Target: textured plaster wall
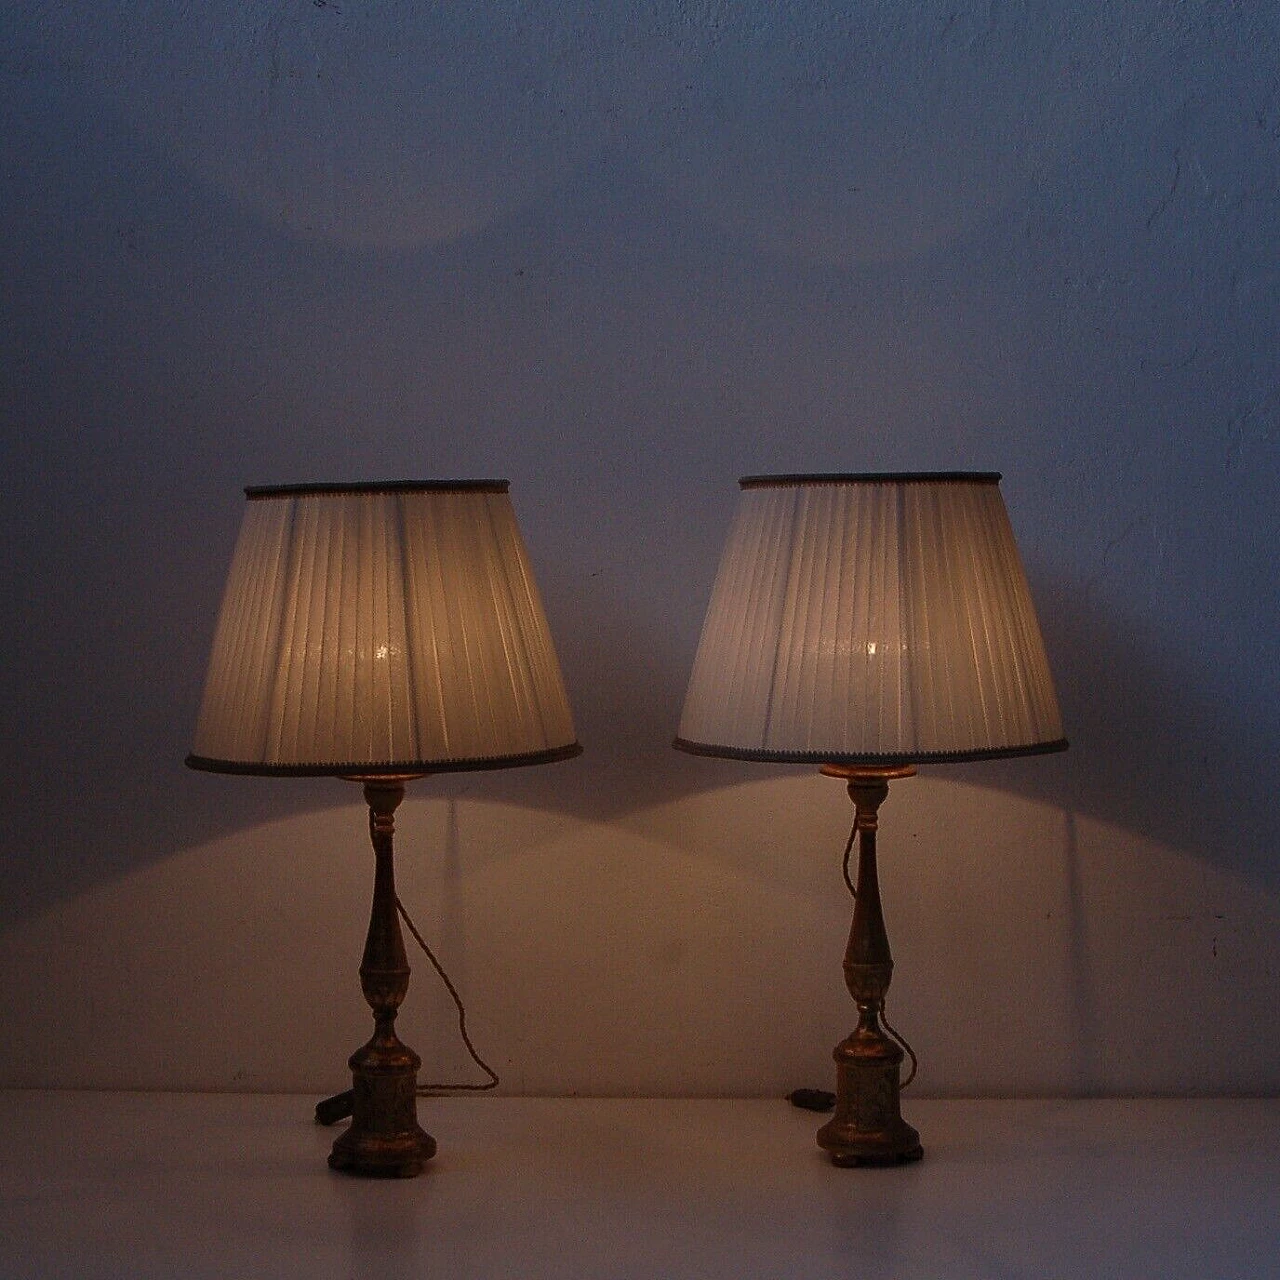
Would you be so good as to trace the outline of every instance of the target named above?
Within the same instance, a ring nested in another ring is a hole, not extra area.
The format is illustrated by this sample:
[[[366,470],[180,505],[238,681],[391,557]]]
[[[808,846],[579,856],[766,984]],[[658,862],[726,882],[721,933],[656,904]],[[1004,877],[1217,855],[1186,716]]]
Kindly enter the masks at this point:
[[[806,773],[683,758],[668,750],[738,475],[769,470],[1000,469],[1049,644],[1073,748],[1065,757],[933,770],[895,788],[882,817],[882,874],[898,965],[891,1012],[922,1053],[924,1093],[1269,1092],[1279,1084],[1280,829],[1274,797],[1280,704],[1276,523],[1280,488],[1280,18],[1273,6],[1222,2],[761,4],[363,4],[350,0],[107,4],[0,3],[0,779],[0,1083],[330,1089],[367,1021],[355,979],[371,869],[355,795],[336,782],[218,779],[182,769],[245,482],[507,475],[553,623],[586,755],[556,767],[417,783],[400,822],[403,895],[469,996],[474,1033],[513,1091],[760,1093],[827,1080],[830,1046],[851,1020],[838,966],[849,910],[837,869],[849,812],[840,787]],[[422,962],[401,1021],[432,1078],[464,1072],[447,1006]]]

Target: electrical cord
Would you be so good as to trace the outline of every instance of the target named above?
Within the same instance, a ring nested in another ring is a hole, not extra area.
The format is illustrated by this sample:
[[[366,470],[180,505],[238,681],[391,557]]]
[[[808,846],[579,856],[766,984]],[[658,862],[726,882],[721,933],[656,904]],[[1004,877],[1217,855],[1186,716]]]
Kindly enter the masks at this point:
[[[492,1090],[499,1085],[499,1077],[477,1052],[467,1030],[465,1006],[457,990],[444,968],[420,933],[397,895],[396,902],[397,910],[408,929],[434,968],[451,997],[457,1009],[459,1032],[471,1058],[489,1078],[485,1083],[428,1084],[418,1086],[417,1093],[423,1096],[440,1091],[469,1091],[480,1092]]]
[[[443,1092],[484,1092],[496,1088],[500,1082],[497,1074],[477,1052],[467,1029],[465,1004],[443,966],[417,928],[398,896],[395,901],[398,914],[442,981],[457,1009],[460,1035],[471,1058],[489,1078],[485,1083],[435,1083],[417,1086],[417,1096],[430,1096]],[[331,1125],[352,1115],[354,1102],[353,1090],[347,1090],[316,1103],[315,1118],[317,1124]]]
[[[850,874],[850,857],[857,834],[856,820],[844,849],[842,864],[842,873],[844,881],[850,895],[856,900],[857,896],[857,891]]]
[[[917,1056],[907,1041],[889,1022],[885,1013],[885,1005],[883,1000],[880,1001],[879,1014],[882,1025],[891,1038],[899,1045],[910,1060],[911,1068],[909,1073],[899,1086],[900,1090],[905,1090],[912,1082],[917,1074],[918,1066]]]

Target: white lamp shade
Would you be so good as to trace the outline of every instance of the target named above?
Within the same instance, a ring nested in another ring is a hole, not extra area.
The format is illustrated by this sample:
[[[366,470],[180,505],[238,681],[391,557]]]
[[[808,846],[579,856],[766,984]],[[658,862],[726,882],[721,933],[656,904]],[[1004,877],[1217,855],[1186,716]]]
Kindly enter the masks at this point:
[[[275,774],[403,773],[505,766],[562,758],[578,752],[568,701],[545,617],[504,481],[252,488],[227,582],[189,765],[217,771]]]
[[[676,745],[694,753],[765,760],[878,765],[983,758],[1063,749],[1067,745],[1039,626],[995,474],[948,473],[911,475],[754,477],[743,480],[740,506],[721,560],[693,669]]]

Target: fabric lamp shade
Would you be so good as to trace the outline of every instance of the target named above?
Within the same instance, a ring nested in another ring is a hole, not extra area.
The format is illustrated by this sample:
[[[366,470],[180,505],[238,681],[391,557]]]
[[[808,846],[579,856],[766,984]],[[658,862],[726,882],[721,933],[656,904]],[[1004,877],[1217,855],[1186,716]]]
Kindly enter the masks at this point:
[[[1058,750],[1066,746],[1059,709],[1034,608],[995,473],[926,473],[922,474],[752,477],[742,480],[739,507],[723,554],[697,652],[675,745],[693,753],[761,760],[878,765],[987,758]]]
[[[216,771],[267,774],[399,774],[538,763],[578,754],[571,714],[549,630],[504,480],[251,488],[218,621],[189,765]]]

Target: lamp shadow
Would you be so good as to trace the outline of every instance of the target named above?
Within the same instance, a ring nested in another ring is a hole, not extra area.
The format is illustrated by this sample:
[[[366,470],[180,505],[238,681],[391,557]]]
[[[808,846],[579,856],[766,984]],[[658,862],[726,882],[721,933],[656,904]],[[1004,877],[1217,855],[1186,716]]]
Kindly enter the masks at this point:
[[[1270,775],[1280,754],[1280,726],[1259,716],[1240,689],[1231,689],[1213,668],[1157,644],[1155,637],[1136,623],[1091,607],[1081,582],[1040,572],[1032,574],[1032,586],[1060,699],[1071,749],[1058,758],[985,762],[967,767],[964,780],[1045,800],[1071,813],[1092,815],[1231,870],[1275,893],[1280,891],[1280,864],[1274,856],[1280,841],[1280,813],[1272,800]]]
[[[60,163],[52,190],[69,192],[66,207],[105,207],[111,215],[89,231],[54,216],[43,168],[3,194],[16,226],[49,226],[42,255],[9,245],[18,301],[32,308],[31,334],[61,334],[67,312],[91,334],[66,359],[57,343],[16,339],[2,350],[26,367],[23,430],[11,430],[13,498],[4,511],[3,623],[13,637],[0,678],[0,816],[9,834],[0,853],[0,929],[96,885],[231,832],[355,800],[353,790],[329,780],[198,777],[184,769],[221,582],[239,512],[228,498],[242,480],[295,479],[300,458],[321,473],[365,464],[367,440],[352,446],[345,433],[276,428],[297,406],[257,403],[265,385],[286,396],[247,355],[220,335],[259,331],[261,277],[305,281],[362,331],[371,353],[421,307],[419,292],[403,288],[370,325],[367,296],[398,280],[449,275],[492,290],[494,310],[509,299],[510,280],[462,271],[468,257],[525,240],[516,216],[465,246],[373,257],[297,243],[179,171],[74,85],[30,91],[30,146]],[[688,794],[801,770],[685,757],[670,750],[723,528],[712,506],[696,522],[673,518],[707,492],[655,448],[635,451],[651,505],[627,500],[610,463],[633,445],[616,441],[590,474],[601,494],[525,523],[586,755],[555,767],[455,776],[433,783],[439,790],[607,822]],[[1151,629],[1092,605],[1084,577],[1041,572],[1032,579],[1073,749],[1061,757],[967,765],[956,777],[1100,817],[1237,871],[1275,891],[1280,883],[1280,818],[1271,797],[1280,730],[1251,706],[1249,691],[1171,648]],[[132,297],[142,249],[155,270],[200,281],[198,302],[175,310],[152,345],[113,347],[120,297]],[[528,495],[545,513],[571,464],[587,479],[578,443],[514,430],[485,444],[543,477]],[[375,457],[428,458],[446,430],[385,388],[398,435],[379,439]],[[748,277],[744,259],[674,206],[645,207],[639,221]],[[758,458],[722,407],[695,465],[720,476],[728,445]],[[603,512],[613,518],[606,541],[615,571],[595,574],[577,546],[583,522]],[[148,242],[139,248],[117,231],[140,213],[131,173],[167,177],[140,226]],[[197,391],[138,416],[145,389],[190,381]],[[584,288],[568,311],[590,313],[601,296]],[[76,416],[81,405],[95,405],[95,437]],[[377,365],[374,372],[398,385],[403,369]],[[554,418],[564,405],[551,395],[537,412]],[[39,266],[47,257],[62,263],[56,281]],[[727,522],[732,485],[716,490]],[[578,216],[601,218],[583,196]]]
[[[1269,800],[1264,772],[1280,753],[1277,731],[1174,657],[1157,653],[1135,626],[1085,607],[1077,582],[1040,575],[1033,584],[1072,748],[1059,756],[938,767],[956,780],[1049,802],[1067,813],[1094,816],[1234,871],[1274,892],[1280,891],[1280,870],[1272,855],[1280,839],[1280,817]],[[104,692],[103,714],[115,715],[152,748],[148,769],[123,761],[98,762],[89,740],[71,748],[58,780],[67,802],[52,805],[44,773],[10,773],[6,805],[12,838],[3,853],[7,889],[0,912],[0,928],[109,879],[225,834],[298,814],[352,804],[354,789],[330,779],[263,779],[198,775],[182,767],[189,717],[141,698],[127,682]],[[648,607],[618,591],[587,585],[577,595],[574,625],[559,625],[561,656],[585,755],[553,767],[456,774],[427,783],[438,793],[559,812],[598,824],[694,793],[777,776],[802,776],[804,769],[688,757],[671,749],[694,643],[689,633],[674,637],[659,621],[674,599]],[[194,709],[194,679],[184,674],[181,702]],[[197,642],[184,645],[192,669],[198,669]]]

